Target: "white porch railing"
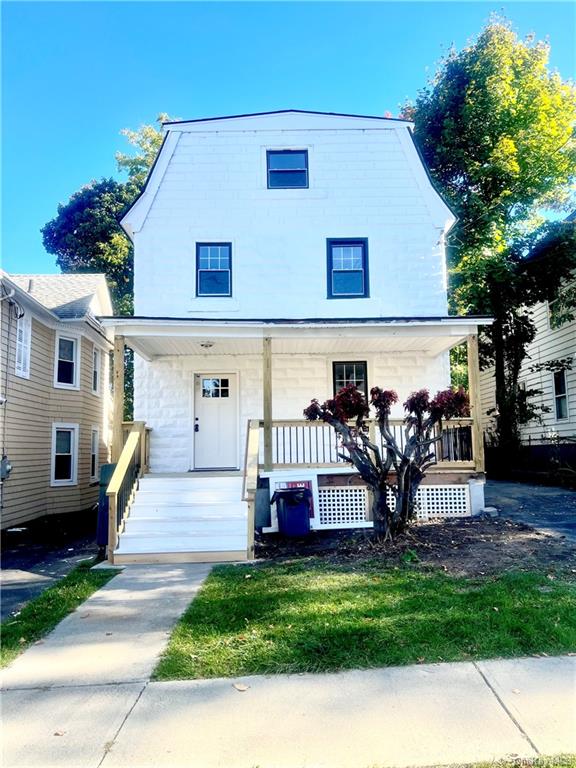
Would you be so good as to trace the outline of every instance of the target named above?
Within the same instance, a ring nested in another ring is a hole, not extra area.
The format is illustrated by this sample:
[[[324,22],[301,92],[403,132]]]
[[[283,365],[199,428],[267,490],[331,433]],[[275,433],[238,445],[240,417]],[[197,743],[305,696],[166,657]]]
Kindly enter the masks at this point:
[[[350,466],[340,454],[342,452],[338,445],[336,434],[332,427],[322,422],[311,422],[300,420],[272,421],[272,467],[286,468],[296,466],[314,468],[342,466]],[[437,427],[437,435],[441,439],[431,447],[436,454],[438,465],[445,468],[474,469],[474,458],[472,448],[472,418],[464,418],[444,422],[441,429]],[[396,441],[402,448],[405,444],[405,432],[403,420],[391,420],[391,428]],[[375,421],[368,422],[373,441],[380,444],[383,454],[387,451]],[[260,439],[259,463],[264,465],[264,440]],[[263,431],[263,421],[259,428]]]

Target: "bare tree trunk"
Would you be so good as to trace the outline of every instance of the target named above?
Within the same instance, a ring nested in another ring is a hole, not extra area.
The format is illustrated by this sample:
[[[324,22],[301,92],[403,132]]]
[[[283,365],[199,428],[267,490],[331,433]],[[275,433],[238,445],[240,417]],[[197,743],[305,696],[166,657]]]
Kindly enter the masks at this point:
[[[384,541],[391,538],[392,535],[390,527],[391,519],[391,512],[387,498],[387,489],[385,485],[382,487],[372,487],[373,496],[372,509],[371,508],[373,523],[373,536],[378,541]]]

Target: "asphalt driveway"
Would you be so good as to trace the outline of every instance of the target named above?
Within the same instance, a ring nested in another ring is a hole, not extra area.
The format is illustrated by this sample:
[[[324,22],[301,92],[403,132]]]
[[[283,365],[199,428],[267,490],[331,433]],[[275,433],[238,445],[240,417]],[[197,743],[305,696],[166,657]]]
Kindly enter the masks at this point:
[[[3,620],[19,610],[23,605],[40,594],[45,589],[64,576],[81,561],[95,557],[98,551],[95,541],[96,523],[95,515],[89,514],[74,514],[49,517],[14,528],[2,531],[1,587],[0,613]]]
[[[485,495],[486,505],[497,508],[500,516],[519,522],[525,523],[545,532],[563,536],[576,543],[576,492],[556,487],[548,487],[519,483],[490,480],[486,484]]]

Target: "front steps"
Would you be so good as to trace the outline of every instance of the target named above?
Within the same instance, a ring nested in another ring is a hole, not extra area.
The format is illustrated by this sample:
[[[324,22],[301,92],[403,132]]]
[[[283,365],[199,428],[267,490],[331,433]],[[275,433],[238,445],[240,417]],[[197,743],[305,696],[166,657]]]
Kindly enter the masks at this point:
[[[119,539],[118,546],[113,555],[113,564],[145,563],[228,562],[247,559],[247,503],[242,501],[242,476],[172,476],[148,475],[140,480],[139,487]]]

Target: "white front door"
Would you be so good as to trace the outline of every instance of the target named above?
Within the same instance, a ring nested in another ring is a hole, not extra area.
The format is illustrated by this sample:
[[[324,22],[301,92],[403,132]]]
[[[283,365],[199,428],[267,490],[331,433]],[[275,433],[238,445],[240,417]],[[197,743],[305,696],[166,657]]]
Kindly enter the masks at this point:
[[[237,402],[237,374],[195,374],[194,389],[194,469],[238,468],[238,425]]]

